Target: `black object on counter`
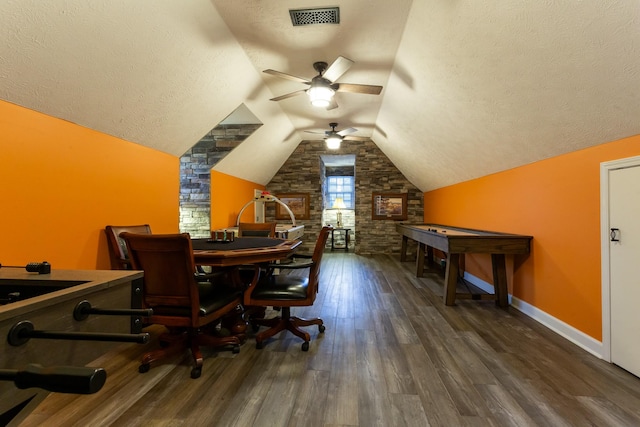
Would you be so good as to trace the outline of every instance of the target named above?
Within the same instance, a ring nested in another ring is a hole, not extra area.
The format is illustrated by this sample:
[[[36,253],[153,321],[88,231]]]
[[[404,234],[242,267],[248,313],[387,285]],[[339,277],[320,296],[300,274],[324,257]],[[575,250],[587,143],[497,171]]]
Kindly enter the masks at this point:
[[[0,268],[4,267],[5,268],[25,268],[27,272],[35,272],[39,274],[51,274],[51,265],[46,261],[42,262],[33,262],[29,263],[25,266],[7,266],[0,264]]]

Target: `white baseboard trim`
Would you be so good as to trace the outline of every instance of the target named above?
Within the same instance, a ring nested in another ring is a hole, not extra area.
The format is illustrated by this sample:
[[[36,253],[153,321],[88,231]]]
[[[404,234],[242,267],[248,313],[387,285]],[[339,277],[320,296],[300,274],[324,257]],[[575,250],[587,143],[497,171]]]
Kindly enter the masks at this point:
[[[509,304],[514,308],[525,314],[586,351],[599,358],[603,359],[603,346],[602,342],[598,341],[573,327],[530,304],[508,294]],[[494,293],[494,286],[469,273],[465,272],[463,278],[470,283],[488,293]]]

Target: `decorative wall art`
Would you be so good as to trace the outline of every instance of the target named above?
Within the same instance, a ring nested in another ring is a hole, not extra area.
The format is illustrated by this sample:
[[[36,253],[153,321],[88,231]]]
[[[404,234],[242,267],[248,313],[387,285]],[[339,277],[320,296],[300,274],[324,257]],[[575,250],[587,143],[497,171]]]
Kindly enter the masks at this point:
[[[407,193],[372,193],[372,219],[377,220],[407,220],[407,202],[408,198]]]
[[[310,219],[310,193],[287,193],[285,194],[277,194],[276,197],[282,202],[288,206],[294,214],[296,220],[301,220]],[[290,215],[282,205],[276,204],[275,220],[290,219]]]

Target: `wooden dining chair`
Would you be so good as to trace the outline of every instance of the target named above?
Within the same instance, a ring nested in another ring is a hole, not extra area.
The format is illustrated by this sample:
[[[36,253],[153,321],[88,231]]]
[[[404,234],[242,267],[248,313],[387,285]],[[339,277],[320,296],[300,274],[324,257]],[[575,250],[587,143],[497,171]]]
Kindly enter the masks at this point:
[[[129,259],[126,245],[124,241],[120,236],[121,233],[126,232],[141,234],[152,234],[151,229],[149,224],[145,224],[141,225],[133,225],[123,226],[107,225],[105,229],[111,265],[111,269],[116,270],[131,270],[131,264]]]
[[[238,237],[275,237],[276,224],[275,222],[261,223],[244,223],[240,222],[238,228]]]
[[[162,348],[146,353],[143,357],[139,369],[141,373],[149,371],[151,363],[167,356],[190,348],[194,362],[191,374],[191,378],[199,378],[203,364],[203,357],[200,349],[201,345],[219,347],[231,345],[234,353],[239,352],[240,336],[217,336],[215,327],[222,318],[233,313],[239,313],[239,308],[242,302],[242,292],[231,286],[224,286],[209,282],[198,282],[195,275],[196,267],[194,261],[192,244],[189,234],[145,235],[126,232],[120,235],[125,240],[133,269],[144,270],[142,298],[144,308],[152,308],[153,314],[147,322],[167,326],[168,332],[160,336]]]
[[[322,257],[331,227],[325,226],[321,230],[317,239],[313,253],[310,258],[285,264],[274,264],[270,267],[280,269],[280,275],[267,274],[260,279],[244,293],[244,306],[273,306],[280,307],[281,311],[280,316],[268,319],[254,318],[250,320],[255,331],[260,326],[268,326],[269,328],[256,334],[256,348],[261,350],[264,341],[281,331],[286,330],[303,339],[302,350],[308,352],[310,337],[309,333],[299,328],[306,326],[317,325],[320,333],[325,332],[325,327],[321,318],[307,319],[291,316],[291,307],[300,306],[311,306],[315,301],[319,286],[319,280]],[[308,275],[286,274],[286,270],[308,269]]]

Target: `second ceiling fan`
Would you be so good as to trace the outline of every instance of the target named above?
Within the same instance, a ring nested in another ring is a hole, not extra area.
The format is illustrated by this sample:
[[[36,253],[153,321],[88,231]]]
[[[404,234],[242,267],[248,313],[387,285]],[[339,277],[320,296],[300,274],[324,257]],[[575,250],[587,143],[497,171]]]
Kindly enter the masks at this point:
[[[357,129],[351,128],[344,129],[340,131],[336,131],[335,129],[338,125],[338,123],[333,122],[328,125],[332,128],[330,131],[317,132],[318,131],[306,131],[304,132],[316,134],[321,134],[325,135],[324,139],[329,149],[338,149],[340,145],[343,140],[364,141],[370,140],[368,137],[352,136],[348,136],[352,133],[357,132]]]
[[[314,62],[313,67],[319,74],[311,79],[302,78],[270,69],[265,70],[262,72],[282,78],[306,84],[310,86],[308,89],[303,89],[270,99],[273,101],[278,101],[292,97],[307,92],[313,106],[325,107],[328,111],[338,107],[334,97],[335,92],[345,92],[378,95],[381,91],[383,86],[345,83],[337,83],[336,80],[341,76],[353,65],[353,61],[340,55],[330,66],[325,62]]]

